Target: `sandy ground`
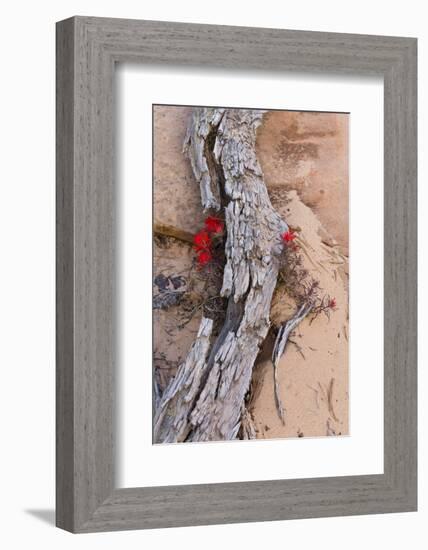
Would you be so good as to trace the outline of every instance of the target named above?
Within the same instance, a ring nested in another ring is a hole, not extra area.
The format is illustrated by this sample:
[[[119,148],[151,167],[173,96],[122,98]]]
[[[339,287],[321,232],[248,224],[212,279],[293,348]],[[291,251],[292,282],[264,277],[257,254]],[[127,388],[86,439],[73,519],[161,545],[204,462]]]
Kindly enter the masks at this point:
[[[319,219],[324,229],[336,239],[344,253],[348,254],[348,229],[349,225],[348,214],[348,130],[349,116],[344,114],[297,112],[287,111],[271,111],[265,115],[262,126],[258,129],[257,152],[271,197],[276,193],[283,195],[284,191],[295,189],[304,203],[312,209]]]
[[[286,411],[286,421],[284,426],[278,415],[272,396],[274,392],[272,364],[270,360],[262,361],[257,365],[255,396],[250,409],[256,424],[258,437],[295,437],[343,434],[348,434],[348,303],[347,280],[347,259],[340,251],[339,247],[325,245],[322,241],[325,230],[321,230],[321,224],[312,210],[303,204],[296,191],[290,191],[287,222],[300,228],[298,243],[303,251],[304,265],[312,277],[320,282],[322,293],[336,298],[337,308],[330,315],[320,314],[312,323],[308,317],[298,327],[287,346],[278,368],[281,400]],[[271,318],[275,325],[287,319],[295,311],[286,296],[279,291],[272,302]]]
[[[337,308],[329,318],[321,314],[311,323],[306,319],[296,330],[281,361],[278,369],[281,398],[286,411],[286,423],[282,424],[275,407],[272,364],[267,358],[272,344],[268,341],[255,368],[253,380],[253,395],[250,407],[259,438],[300,437],[348,434],[348,260],[348,184],[347,115],[274,111],[267,113],[258,132],[257,151],[273,205],[298,233],[305,266],[313,277],[320,281],[322,292],[336,298]],[[154,215],[156,223],[176,228],[180,231],[194,233],[202,227],[204,216],[199,201],[198,188],[189,166],[181,151],[190,109],[174,107],[154,107],[154,170],[155,188]],[[162,385],[171,376],[191,345],[201,318],[201,312],[196,310],[191,321],[179,329],[185,316],[182,306],[154,312],[154,330],[155,364]],[[161,238],[155,245],[154,274],[183,275],[191,293],[201,292],[200,284],[191,275],[193,253],[190,246],[171,238]],[[279,324],[293,313],[293,304],[278,291],[272,305],[272,321]]]
[[[171,375],[175,373],[177,367],[185,358],[197,333],[201,317],[201,312],[196,311],[193,317],[187,323],[188,317],[182,307],[178,306],[165,310],[155,310],[153,317],[154,355],[154,365],[158,372],[160,385],[163,390]],[[154,247],[154,272],[183,277],[186,282],[185,292],[191,292],[195,289],[188,289],[191,284],[195,285],[195,281],[188,276],[191,271],[193,256],[193,251],[190,246],[175,239],[167,238],[158,240]],[[199,286],[196,290],[203,291]]]
[[[154,107],[154,222],[172,226],[194,234],[203,223],[204,217],[200,201],[199,189],[194,179],[190,164],[182,153],[187,124],[191,109],[184,107]]]

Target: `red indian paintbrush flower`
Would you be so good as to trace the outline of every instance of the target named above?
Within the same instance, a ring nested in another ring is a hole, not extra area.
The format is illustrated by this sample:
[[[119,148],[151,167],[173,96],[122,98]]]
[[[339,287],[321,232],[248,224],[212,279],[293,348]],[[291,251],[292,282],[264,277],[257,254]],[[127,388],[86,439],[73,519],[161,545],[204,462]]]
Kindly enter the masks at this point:
[[[194,246],[197,251],[202,251],[209,250],[209,249],[211,245],[211,238],[208,232],[203,230],[199,231],[194,237]]]
[[[210,216],[205,219],[204,228],[195,235],[193,239],[194,243],[194,248],[197,253],[197,262],[200,267],[204,266],[212,261],[213,257],[212,242],[212,236],[223,232],[224,228],[224,222],[216,217]]]
[[[297,236],[293,231],[289,230],[282,234],[282,238],[285,243],[288,244],[288,243],[293,241]]]
[[[200,266],[203,266],[209,263],[212,259],[212,255],[210,251],[208,250],[203,250],[199,252],[197,257],[197,261]]]
[[[214,233],[220,233],[222,232],[224,228],[224,224],[220,219],[210,216],[205,219],[205,227],[207,231]]]
[[[329,307],[333,309],[336,307],[337,303],[336,304],[336,300],[335,298],[331,298],[329,302]]]

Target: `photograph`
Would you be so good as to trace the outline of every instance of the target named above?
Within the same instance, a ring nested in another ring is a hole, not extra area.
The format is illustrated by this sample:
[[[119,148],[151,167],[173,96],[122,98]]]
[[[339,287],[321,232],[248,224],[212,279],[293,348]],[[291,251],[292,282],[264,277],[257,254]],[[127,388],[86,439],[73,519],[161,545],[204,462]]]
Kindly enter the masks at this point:
[[[171,443],[340,436],[350,435],[349,420],[349,113],[282,110],[255,108],[154,104],[153,109],[153,300],[153,444]]]
[[[422,469],[428,455],[422,432],[428,421],[425,334],[428,330],[425,284],[428,268],[423,242],[428,171],[423,152],[428,145],[428,108],[418,109],[418,99],[428,96],[428,29],[423,2],[316,2],[205,2],[84,0],[31,2],[26,0],[3,4],[2,114],[1,281],[2,448],[1,549],[57,550],[214,550],[239,549],[360,550],[366,546],[394,550],[423,549],[428,523],[428,477]]]

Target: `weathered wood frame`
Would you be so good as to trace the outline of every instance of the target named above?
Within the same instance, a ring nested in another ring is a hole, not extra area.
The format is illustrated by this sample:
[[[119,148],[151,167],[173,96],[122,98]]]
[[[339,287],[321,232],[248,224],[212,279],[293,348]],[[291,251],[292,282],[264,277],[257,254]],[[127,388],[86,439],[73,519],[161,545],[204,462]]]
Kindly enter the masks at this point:
[[[73,532],[85,532],[363,514],[414,511],[417,506],[417,469],[416,274],[417,258],[416,221],[417,109],[417,41],[411,38],[343,34],[80,17],[73,18],[57,23],[57,479],[57,526]],[[384,474],[378,475],[183,486],[118,489],[114,486],[115,447],[114,418],[115,310],[115,216],[113,99],[115,62],[158,63],[253,70],[330,72],[380,75],[384,77],[385,287],[384,338]]]

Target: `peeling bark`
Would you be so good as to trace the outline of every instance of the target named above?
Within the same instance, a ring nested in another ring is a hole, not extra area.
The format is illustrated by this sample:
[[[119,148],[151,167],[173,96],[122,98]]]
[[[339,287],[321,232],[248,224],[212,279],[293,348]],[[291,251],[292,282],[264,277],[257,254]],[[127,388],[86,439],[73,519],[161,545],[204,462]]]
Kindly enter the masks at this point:
[[[164,393],[155,421],[154,442],[225,440],[236,438],[241,425],[245,397],[250,384],[254,363],[270,326],[270,308],[279,270],[278,258],[282,251],[281,235],[289,229],[287,224],[272,207],[255,152],[256,131],[263,117],[263,111],[232,109],[201,109],[194,110],[185,143],[185,150],[190,160],[195,177],[200,187],[203,209],[224,210],[227,233],[225,249],[226,260],[221,295],[228,298],[226,320],[217,338],[210,345],[209,320],[203,318],[198,336],[186,360]],[[244,430],[251,437],[256,435],[246,423]],[[246,412],[243,420],[248,420]]]
[[[184,363],[180,365],[176,375],[169,384],[160,400],[154,420],[154,441],[166,443],[185,441],[191,427],[188,421],[188,417],[193,407],[198,394],[201,382],[207,367],[206,358],[208,352],[213,325],[212,319],[203,318],[195,341]]]

